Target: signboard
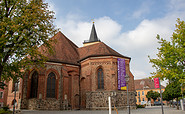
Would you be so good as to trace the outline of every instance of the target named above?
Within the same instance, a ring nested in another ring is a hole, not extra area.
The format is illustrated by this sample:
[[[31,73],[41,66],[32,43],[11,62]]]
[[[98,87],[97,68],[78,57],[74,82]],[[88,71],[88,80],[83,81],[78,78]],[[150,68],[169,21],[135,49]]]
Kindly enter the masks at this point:
[[[160,87],[159,82],[159,78],[154,78],[154,80],[155,88],[159,88]]]
[[[118,67],[118,90],[126,90],[126,83],[125,79],[126,73],[125,63],[125,59],[117,58],[117,61],[118,65],[117,63]]]

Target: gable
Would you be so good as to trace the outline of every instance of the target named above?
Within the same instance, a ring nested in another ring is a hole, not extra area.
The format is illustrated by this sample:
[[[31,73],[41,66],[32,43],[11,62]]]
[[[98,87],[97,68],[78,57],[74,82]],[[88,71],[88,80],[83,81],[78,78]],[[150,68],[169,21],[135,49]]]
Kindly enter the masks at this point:
[[[63,34],[60,32],[59,32],[49,40],[54,40],[51,45],[53,46],[53,50],[54,52],[53,54],[47,53],[45,53],[41,51],[46,48],[43,46],[40,47],[40,50],[44,56],[45,55],[47,57],[49,62],[64,63],[76,65],[78,65],[78,63],[77,62],[79,57],[77,49],[78,47]]]

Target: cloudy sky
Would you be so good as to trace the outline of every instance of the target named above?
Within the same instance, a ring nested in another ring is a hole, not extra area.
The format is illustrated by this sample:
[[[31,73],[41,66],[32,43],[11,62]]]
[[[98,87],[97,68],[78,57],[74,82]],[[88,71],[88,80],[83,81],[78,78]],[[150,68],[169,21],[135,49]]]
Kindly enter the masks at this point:
[[[152,64],[149,63],[148,54],[152,58],[156,58],[157,48],[159,46],[156,38],[157,34],[166,39],[169,40],[175,28],[177,18],[180,18],[181,20],[185,20],[185,0],[45,0],[49,5],[51,10],[55,11],[55,18],[56,16],[55,24],[57,28],[60,28],[60,31],[63,33],[78,46],[83,47],[82,42],[89,39],[90,34],[92,26],[92,18],[95,22],[95,25],[97,34],[100,40],[102,41],[123,55],[131,57],[131,61],[130,65],[131,71],[135,77],[135,79],[139,79],[144,78],[151,76],[151,72],[156,70],[152,68]]]

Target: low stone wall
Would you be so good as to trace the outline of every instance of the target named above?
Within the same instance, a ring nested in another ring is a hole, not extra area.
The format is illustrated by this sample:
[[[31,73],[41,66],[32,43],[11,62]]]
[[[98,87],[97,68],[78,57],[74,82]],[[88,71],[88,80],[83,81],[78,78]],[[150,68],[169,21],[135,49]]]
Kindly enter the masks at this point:
[[[112,107],[114,107],[114,104],[117,109],[125,109],[127,108],[127,92],[125,91],[96,91],[92,92],[87,92],[86,95],[86,109],[108,109],[108,97],[111,96],[111,99]],[[136,107],[135,92],[130,92],[128,93],[129,95],[129,101],[130,107],[131,109],[135,109]]]
[[[28,102],[28,109],[31,110],[60,110],[60,104],[59,100],[58,100],[54,98],[49,98],[45,99],[29,99]]]

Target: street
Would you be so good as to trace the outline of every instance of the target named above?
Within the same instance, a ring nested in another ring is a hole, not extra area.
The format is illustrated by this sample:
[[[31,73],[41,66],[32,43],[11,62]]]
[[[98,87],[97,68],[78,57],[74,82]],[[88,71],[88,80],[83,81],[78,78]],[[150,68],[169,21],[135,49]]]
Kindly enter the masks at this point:
[[[61,111],[38,111],[22,110],[22,114],[108,114],[108,110],[77,110]],[[141,108],[133,110],[131,110],[131,114],[160,114],[162,113],[161,108],[160,106],[153,106],[151,107]],[[175,109],[177,108],[173,108],[165,106],[164,107],[164,114],[185,114],[185,111],[179,110]],[[119,109],[118,114],[127,114],[127,110],[120,110]],[[117,114],[116,111],[112,111],[112,114]]]

